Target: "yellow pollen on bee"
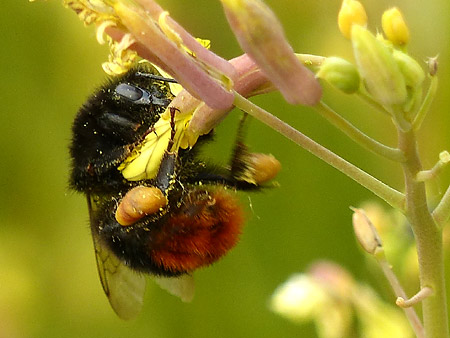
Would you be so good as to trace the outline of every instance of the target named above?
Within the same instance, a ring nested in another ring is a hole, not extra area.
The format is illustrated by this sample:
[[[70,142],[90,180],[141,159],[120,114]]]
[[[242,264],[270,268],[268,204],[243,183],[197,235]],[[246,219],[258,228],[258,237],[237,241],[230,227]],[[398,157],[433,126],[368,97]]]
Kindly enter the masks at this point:
[[[144,217],[158,212],[167,205],[168,202],[166,197],[161,190],[156,187],[151,187],[139,186],[128,191],[120,202],[116,211],[115,216],[117,222],[123,226],[128,226],[135,223]]]

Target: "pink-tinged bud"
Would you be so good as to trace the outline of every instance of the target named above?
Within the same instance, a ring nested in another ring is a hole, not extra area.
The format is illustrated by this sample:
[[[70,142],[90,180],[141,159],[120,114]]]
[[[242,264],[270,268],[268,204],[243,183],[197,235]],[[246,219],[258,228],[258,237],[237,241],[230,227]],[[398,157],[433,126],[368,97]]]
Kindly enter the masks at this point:
[[[229,62],[206,48],[180,25],[168,15],[164,15],[165,11],[153,0],[136,0],[151,16],[154,20],[159,22],[161,29],[171,31],[172,35],[176,35],[187,49],[191,52],[194,58],[202,62],[208,67],[212,67],[224,75],[233,80],[236,76],[234,68]]]
[[[276,89],[266,76],[251,58],[246,53],[229,61],[234,66],[238,76],[234,84],[234,90],[244,97],[249,97],[255,95],[269,92]],[[206,134],[222,121],[227,115],[230,109],[222,110],[213,109],[205,105],[200,105],[198,101],[195,108],[195,112],[186,131],[187,135],[201,135]],[[184,97],[180,97],[181,92],[173,101],[174,106],[185,112],[184,108],[179,108],[179,105],[186,106],[194,102],[183,92]],[[187,108],[192,110],[192,106]]]
[[[231,108],[234,96],[231,92],[223,87],[222,83],[212,77],[193,60],[192,56],[185,52],[183,48],[172,41],[164,34],[148,12],[138,7],[128,5],[118,2],[114,4],[114,11],[120,19],[122,24],[131,32],[139,44],[140,53],[147,48],[147,53],[152,54],[162,61],[162,67],[173,75],[181,85],[194,95],[204,101],[211,107],[219,109],[224,109]],[[144,52],[143,57],[147,57]]]
[[[229,23],[241,47],[256,63],[289,103],[296,104],[314,105],[318,103],[321,97],[321,88],[313,73],[303,66],[294,53],[292,48],[287,41],[282,27],[272,11],[263,3],[259,0],[221,0]]]

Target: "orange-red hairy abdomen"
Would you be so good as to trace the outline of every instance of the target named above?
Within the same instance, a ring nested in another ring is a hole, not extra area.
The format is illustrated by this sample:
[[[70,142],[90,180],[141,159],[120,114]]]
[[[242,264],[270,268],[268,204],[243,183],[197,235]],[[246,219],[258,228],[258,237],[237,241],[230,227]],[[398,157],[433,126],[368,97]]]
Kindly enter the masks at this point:
[[[164,269],[177,273],[183,273],[192,271],[200,267],[208,265],[216,261],[236,245],[244,222],[243,212],[236,198],[223,188],[219,187],[207,190],[199,187],[190,191],[183,199],[182,203],[175,213],[172,213],[160,230],[154,233],[154,237],[149,248],[153,261]]]

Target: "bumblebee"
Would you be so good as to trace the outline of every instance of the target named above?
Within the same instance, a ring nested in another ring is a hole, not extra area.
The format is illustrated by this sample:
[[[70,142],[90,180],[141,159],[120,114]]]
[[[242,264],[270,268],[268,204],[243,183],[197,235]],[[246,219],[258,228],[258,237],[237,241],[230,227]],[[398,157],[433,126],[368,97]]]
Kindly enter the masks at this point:
[[[142,308],[147,275],[151,275],[163,288],[187,301],[192,299],[194,291],[192,273],[195,269],[209,265],[218,260],[237,243],[244,221],[243,212],[234,194],[234,190],[256,190],[264,182],[275,176],[279,169],[279,163],[271,155],[251,154],[242,141],[242,122],[229,168],[214,165],[200,158],[198,151],[201,145],[212,138],[211,134],[200,137],[194,147],[180,148],[181,135],[188,119],[180,114],[176,108],[167,108],[173,98],[168,79],[163,78],[152,66],[140,64],[122,76],[111,79],[91,96],[78,112],[72,127],[73,136],[70,151],[72,162],[70,181],[71,188],[86,195],[99,275],[104,290],[114,310],[122,320],[134,318]]]

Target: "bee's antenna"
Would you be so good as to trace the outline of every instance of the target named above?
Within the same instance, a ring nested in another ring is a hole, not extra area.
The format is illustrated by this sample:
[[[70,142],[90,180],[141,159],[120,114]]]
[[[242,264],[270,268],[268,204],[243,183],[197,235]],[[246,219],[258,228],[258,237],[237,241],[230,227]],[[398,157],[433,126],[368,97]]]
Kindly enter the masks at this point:
[[[149,73],[140,72],[136,72],[136,76],[139,76],[149,78],[155,80],[167,82],[172,83],[178,83],[175,79],[171,78],[167,78],[162,76]]]

